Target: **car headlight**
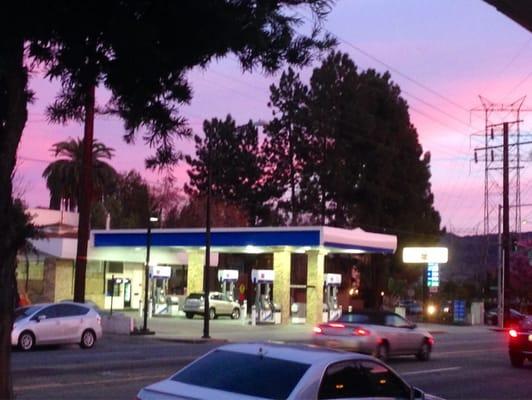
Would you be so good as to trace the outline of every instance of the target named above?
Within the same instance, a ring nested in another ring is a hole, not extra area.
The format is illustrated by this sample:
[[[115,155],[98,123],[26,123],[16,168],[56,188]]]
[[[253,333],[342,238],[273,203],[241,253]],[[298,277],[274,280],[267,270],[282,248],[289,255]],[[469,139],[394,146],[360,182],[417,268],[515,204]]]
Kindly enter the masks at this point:
[[[428,315],[433,315],[435,314],[437,309],[436,310],[436,306],[431,304],[427,306],[427,311]]]

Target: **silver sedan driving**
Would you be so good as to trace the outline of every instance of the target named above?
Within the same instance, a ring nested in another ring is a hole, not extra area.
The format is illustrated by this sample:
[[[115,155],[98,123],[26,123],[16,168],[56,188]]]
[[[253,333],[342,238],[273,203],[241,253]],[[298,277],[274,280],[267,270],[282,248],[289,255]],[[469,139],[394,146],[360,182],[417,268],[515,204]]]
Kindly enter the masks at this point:
[[[359,311],[345,313],[337,320],[314,327],[313,342],[319,345],[344,349],[373,355],[385,361],[390,355],[414,355],[420,360],[424,361],[429,360],[434,342],[433,336],[426,330],[419,327],[395,313],[383,311]]]

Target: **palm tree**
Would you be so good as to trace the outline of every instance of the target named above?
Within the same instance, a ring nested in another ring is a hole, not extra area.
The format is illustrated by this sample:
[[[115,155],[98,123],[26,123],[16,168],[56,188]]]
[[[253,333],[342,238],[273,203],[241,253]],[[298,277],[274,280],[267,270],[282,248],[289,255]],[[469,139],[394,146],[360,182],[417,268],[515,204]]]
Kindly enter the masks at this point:
[[[54,144],[51,150],[56,157],[61,156],[63,157],[49,164],[45,169],[42,176],[46,179],[46,185],[50,192],[50,209],[60,209],[61,200],[64,200],[66,210],[73,211],[76,209],[79,202],[80,177],[82,169],[83,142],[80,138],[59,142]],[[92,170],[93,190],[93,195],[94,199],[98,199],[113,191],[118,175],[114,168],[102,159],[110,160],[113,156],[115,150],[94,139],[93,148],[93,166]]]

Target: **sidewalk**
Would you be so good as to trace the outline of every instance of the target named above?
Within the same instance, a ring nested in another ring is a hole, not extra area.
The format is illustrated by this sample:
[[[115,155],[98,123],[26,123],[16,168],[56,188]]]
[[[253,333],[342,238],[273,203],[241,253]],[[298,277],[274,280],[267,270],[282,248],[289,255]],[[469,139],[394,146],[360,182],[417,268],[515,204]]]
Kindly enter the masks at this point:
[[[312,324],[299,324],[277,325],[264,324],[252,326],[245,320],[233,320],[226,318],[220,318],[209,322],[209,335],[212,340],[216,340],[233,342],[262,340],[285,341],[310,341],[312,334]],[[148,328],[156,333],[152,338],[195,343],[203,341],[203,320],[199,317],[189,320],[182,317],[154,317],[148,320]],[[418,327],[424,328],[434,335],[445,334],[470,334],[489,331],[491,327],[485,326],[463,326],[421,323],[417,323]],[[142,321],[137,314],[128,314],[135,318],[135,327],[142,327]]]

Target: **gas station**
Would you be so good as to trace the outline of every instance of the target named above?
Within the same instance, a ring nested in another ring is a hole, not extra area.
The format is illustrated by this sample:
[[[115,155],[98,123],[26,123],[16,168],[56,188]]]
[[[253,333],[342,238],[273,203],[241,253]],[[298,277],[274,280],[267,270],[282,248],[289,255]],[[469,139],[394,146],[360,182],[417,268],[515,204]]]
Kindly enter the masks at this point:
[[[294,291],[298,290],[305,299],[305,323],[315,323],[334,318],[342,310],[338,305],[338,292],[342,283],[342,274],[328,273],[326,263],[327,255],[342,254],[353,257],[370,254],[393,254],[397,246],[397,236],[367,232],[361,229],[345,229],[323,226],[303,227],[268,227],[214,228],[211,232],[210,278],[209,288],[237,301],[248,304],[247,313],[255,306],[258,322],[290,323]],[[164,298],[178,293],[184,295],[203,291],[205,255],[205,229],[152,229],[151,236],[150,280],[148,284],[153,298],[162,303]],[[132,308],[141,307],[141,294],[144,289],[144,283],[139,272],[144,267],[147,242],[147,230],[92,230],[89,246],[89,259],[104,261],[108,263],[123,263],[123,278],[129,279],[128,270],[135,271],[130,302]],[[295,272],[306,272],[304,284],[294,285],[291,278]],[[299,262],[293,263],[296,256]]]

